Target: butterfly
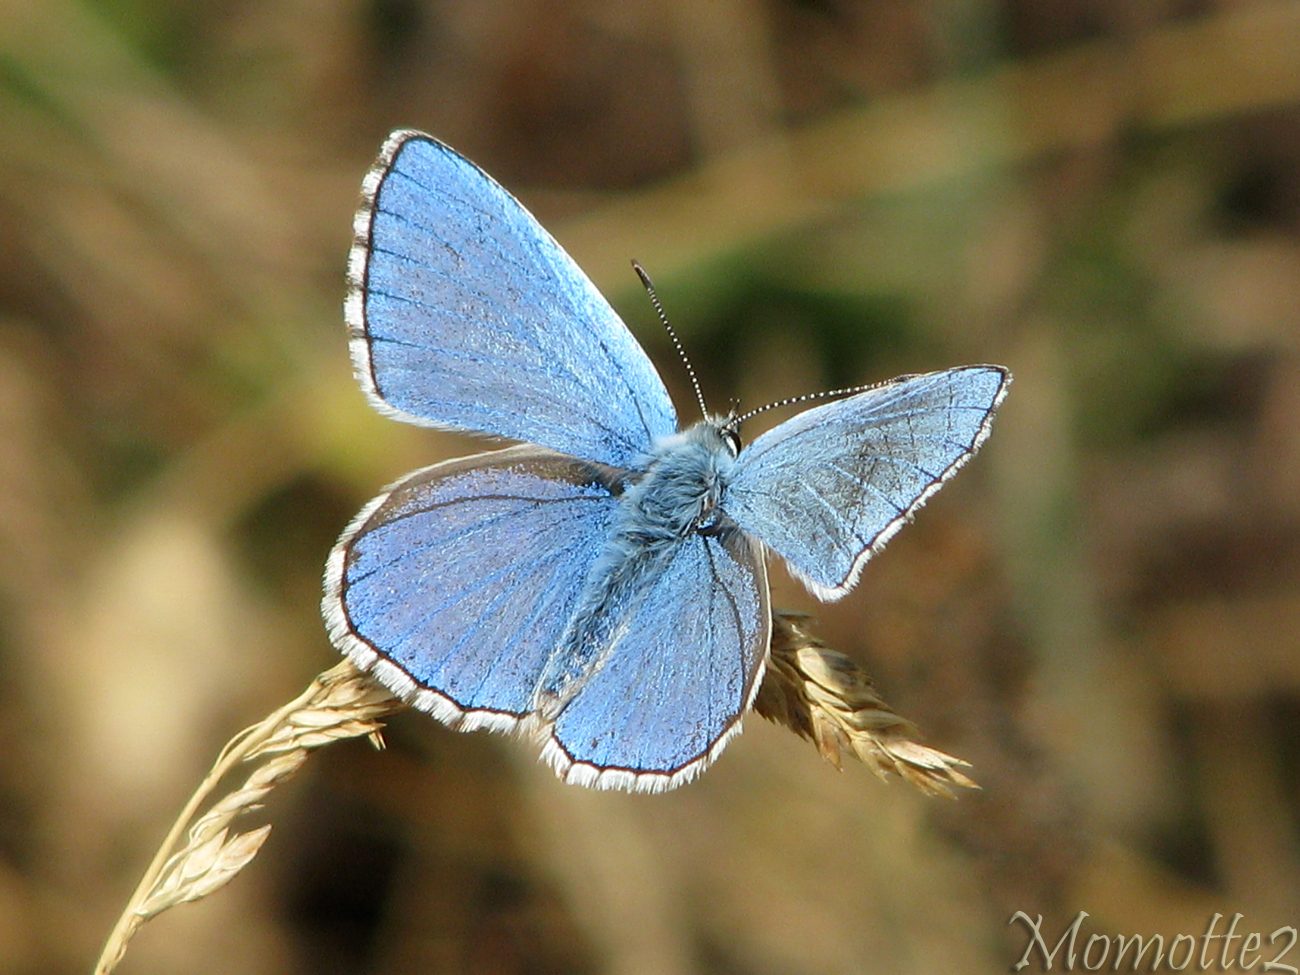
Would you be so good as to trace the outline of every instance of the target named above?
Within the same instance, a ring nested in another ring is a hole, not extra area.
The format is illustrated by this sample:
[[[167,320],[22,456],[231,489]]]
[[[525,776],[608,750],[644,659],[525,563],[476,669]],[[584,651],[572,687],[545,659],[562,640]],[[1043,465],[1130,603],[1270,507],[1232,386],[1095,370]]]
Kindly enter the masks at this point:
[[[390,136],[364,181],[349,264],[345,314],[356,377],[374,408],[400,421],[520,442],[414,471],[391,485],[362,509],[340,538],[327,561],[322,608],[333,644],[393,692],[453,728],[523,732],[542,742],[542,757],[569,784],[658,792],[692,780],[716,758],[739,727],[762,681],[772,628],[766,562],[771,551],[821,600],[836,600],[852,589],[864,564],[983,443],[1011,377],[1005,368],[985,364],[895,379],[805,410],[742,447],[737,416],[710,416],[684,429],[651,361],[588,277],[518,201],[478,167],[427,134],[401,129]]]

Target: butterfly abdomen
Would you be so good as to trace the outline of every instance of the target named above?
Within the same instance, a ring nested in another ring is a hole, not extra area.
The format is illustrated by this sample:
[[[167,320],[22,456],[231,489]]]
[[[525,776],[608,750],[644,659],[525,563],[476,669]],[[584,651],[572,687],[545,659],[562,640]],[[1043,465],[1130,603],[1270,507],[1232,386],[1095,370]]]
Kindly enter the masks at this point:
[[[629,619],[660,578],[682,542],[698,531],[717,533],[718,500],[735,459],[715,425],[706,421],[662,443],[652,456],[644,475],[624,493],[601,556],[592,567],[560,646],[539,687],[539,709],[556,714],[569,698],[569,690],[591,675],[618,642]]]

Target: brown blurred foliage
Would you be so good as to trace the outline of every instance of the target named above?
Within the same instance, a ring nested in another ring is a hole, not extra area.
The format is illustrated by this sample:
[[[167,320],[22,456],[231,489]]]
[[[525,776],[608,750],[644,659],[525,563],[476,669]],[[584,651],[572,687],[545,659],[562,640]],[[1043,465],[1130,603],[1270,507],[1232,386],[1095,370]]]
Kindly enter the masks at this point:
[[[821,638],[868,668],[883,696],[943,750],[970,760],[983,791],[946,804],[882,785],[859,766],[838,773],[790,733],[755,720],[700,782],[663,797],[608,795],[560,786],[518,742],[446,732],[418,714],[394,721],[387,753],[345,744],[324,750],[265,812],[276,827],[257,862],[212,899],[165,914],[138,936],[121,972],[784,973],[1006,971],[1024,945],[1009,915],[1043,913],[1051,940],[1080,909],[1100,933],[1200,934],[1215,910],[1265,933],[1300,918],[1300,3],[1293,0],[643,0],[632,2],[437,0],[0,0],[0,728],[0,973],[85,971],[167,824],[227,736],[290,697],[334,659],[316,614],[320,568],[333,538],[364,500],[405,469],[463,450],[466,442],[373,417],[350,377],[339,306],[358,183],[385,133],[400,124],[430,130],[481,163],[530,205],[620,307],[684,405],[683,378],[626,262],[648,267],[714,401],[756,404],[799,392],[980,360],[1008,364],[1018,377],[987,448],[866,571],[855,594],[827,608],[778,577],[777,604],[815,613]]]

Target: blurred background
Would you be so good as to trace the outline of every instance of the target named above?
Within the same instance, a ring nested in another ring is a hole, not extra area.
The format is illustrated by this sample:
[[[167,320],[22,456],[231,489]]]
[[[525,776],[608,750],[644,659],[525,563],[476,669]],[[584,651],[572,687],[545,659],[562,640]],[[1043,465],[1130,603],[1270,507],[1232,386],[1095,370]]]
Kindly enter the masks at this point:
[[[816,613],[821,637],[859,662],[934,746],[968,759],[983,790],[948,803],[823,762],[809,744],[756,718],[699,782],[663,797],[607,795],[561,786],[519,741],[449,732],[417,713],[398,716],[383,754],[358,741],[322,750],[263,813],[276,826],[260,857],[224,891],[155,919],[136,938],[120,972],[816,975],[1009,970],[1028,937],[1012,913],[1042,914],[1050,944],[1080,910],[1085,933],[1202,934],[1212,913],[1244,913],[1239,934],[1300,921],[1300,3],[1287,0],[671,0],[0,0],[0,767],[0,973],[85,973],[168,825],[227,737],[289,699],[336,658],[318,621],[319,573],[333,540],[359,506],[397,475],[474,445],[376,417],[351,379],[340,305],[359,182],[391,127],[425,128],[475,159],[534,210],[622,311],[692,421],[689,385],[628,264],[646,265],[717,409],[969,362],[1004,362],[1017,378],[987,447],[867,569],[854,595],[826,608],[774,571],[776,604]]]

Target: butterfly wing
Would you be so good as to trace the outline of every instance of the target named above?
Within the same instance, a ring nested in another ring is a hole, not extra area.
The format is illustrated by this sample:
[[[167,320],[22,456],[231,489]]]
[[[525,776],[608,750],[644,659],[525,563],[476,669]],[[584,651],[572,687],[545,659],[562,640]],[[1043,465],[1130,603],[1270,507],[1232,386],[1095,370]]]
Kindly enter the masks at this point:
[[[454,727],[510,729],[530,710],[535,687],[567,621],[592,563],[599,554],[618,500],[606,486],[610,478],[597,467],[529,445],[444,462],[409,474],[369,504],[342,536],[327,562],[323,608],[333,642],[359,666],[370,671],[395,693]]]
[[[445,145],[422,133],[401,130],[391,135],[363,184],[363,202],[355,221],[356,240],[349,261],[349,293],[345,309],[356,373],[369,398],[379,411],[407,422],[483,433],[536,443],[578,457],[627,469],[657,438],[676,432],[676,414],[659,375],[622,321],[575,263],[521,204],[483,171]]]
[[[553,724],[542,755],[568,783],[650,792],[671,789],[694,777],[713,761],[740,726],[761,679],[771,636],[766,571],[760,548],[735,529],[717,536],[692,535],[682,542],[672,561],[636,609],[608,658],[568,703]]]
[[[989,433],[993,414],[1005,395],[1011,375],[998,366],[974,366],[897,379],[848,398],[810,409],[767,432],[742,451],[721,505],[735,522],[776,551],[817,596],[828,601],[840,598],[853,587],[862,566],[977,449]]]

